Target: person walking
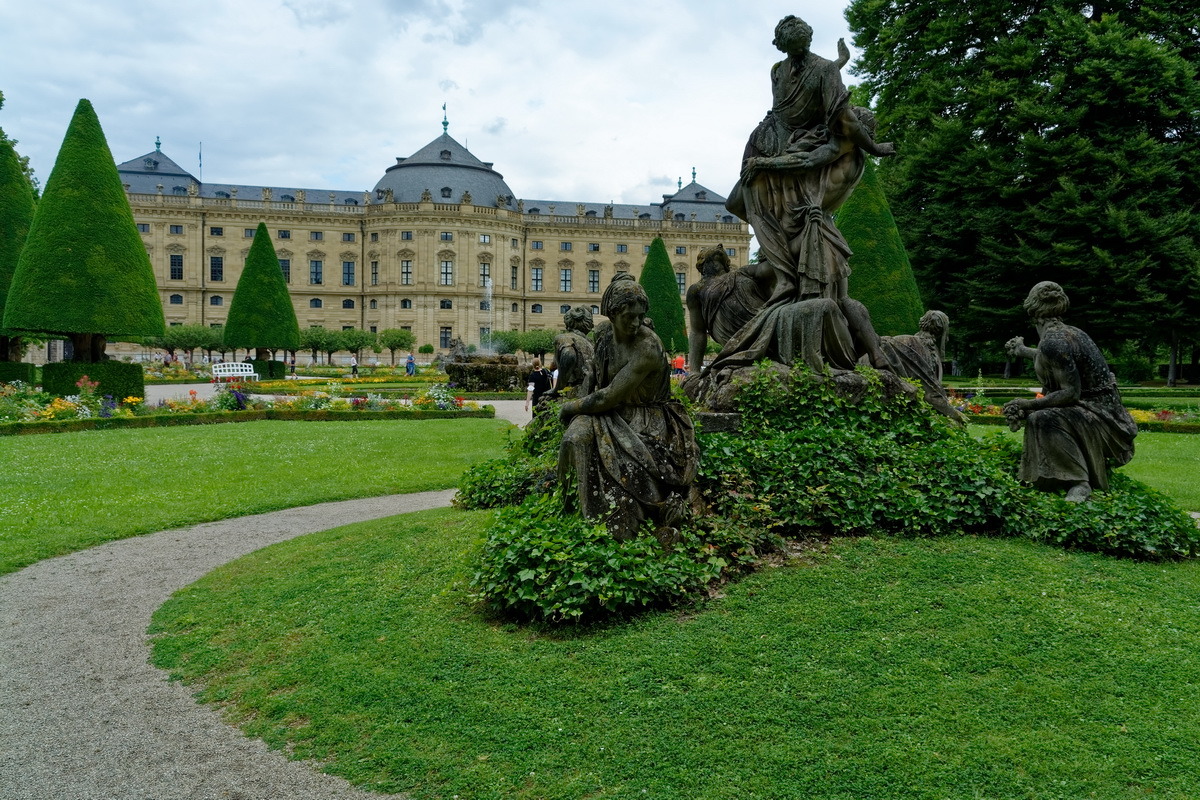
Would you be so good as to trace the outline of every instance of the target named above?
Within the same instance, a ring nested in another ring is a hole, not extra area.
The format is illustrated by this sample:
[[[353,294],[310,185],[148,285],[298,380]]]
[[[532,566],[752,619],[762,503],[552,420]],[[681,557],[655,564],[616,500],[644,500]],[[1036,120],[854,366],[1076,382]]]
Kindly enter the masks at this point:
[[[358,377],[358,361],[356,356],[352,355],[350,360],[351,372],[351,377]]]
[[[406,376],[414,376],[416,373],[416,367],[414,355],[410,353],[407,358],[405,366]]]
[[[534,358],[532,364],[532,370],[527,379],[527,396],[524,410],[529,411],[532,404],[535,414],[543,396],[553,388],[553,381],[551,373],[542,366],[540,359]]]

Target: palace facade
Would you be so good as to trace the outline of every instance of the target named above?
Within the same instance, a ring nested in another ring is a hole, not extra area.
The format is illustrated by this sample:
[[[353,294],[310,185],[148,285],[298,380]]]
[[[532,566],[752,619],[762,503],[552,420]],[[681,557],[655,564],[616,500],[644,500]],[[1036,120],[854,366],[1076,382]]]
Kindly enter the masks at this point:
[[[652,239],[661,236],[671,256],[681,293],[695,278],[695,257],[700,249],[723,243],[735,265],[749,262],[750,227],[724,209],[725,198],[693,181],[658,203],[636,205],[516,198],[492,163],[483,163],[446,132],[407,158],[397,158],[370,192],[203,183],[157,149],[117,166],[153,266],[168,325],[223,323],[258,223],[267,224],[301,325],[380,331],[394,327],[413,330],[417,344],[446,349],[453,337],[474,345],[491,330],[561,329],[561,314],[574,305],[587,305],[598,315],[601,294],[617,271],[640,272]]]

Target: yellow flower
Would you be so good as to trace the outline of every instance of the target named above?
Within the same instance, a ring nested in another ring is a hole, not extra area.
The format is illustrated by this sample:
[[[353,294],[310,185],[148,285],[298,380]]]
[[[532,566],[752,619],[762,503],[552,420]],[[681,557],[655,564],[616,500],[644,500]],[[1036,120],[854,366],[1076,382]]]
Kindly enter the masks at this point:
[[[129,396],[123,399],[123,404],[132,406],[143,402],[143,398],[133,396]]]

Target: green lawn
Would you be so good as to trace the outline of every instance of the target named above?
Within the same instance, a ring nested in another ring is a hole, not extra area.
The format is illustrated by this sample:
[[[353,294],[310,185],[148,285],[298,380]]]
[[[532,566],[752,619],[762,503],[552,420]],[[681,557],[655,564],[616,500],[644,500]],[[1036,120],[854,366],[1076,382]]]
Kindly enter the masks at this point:
[[[453,487],[466,466],[501,454],[509,424],[498,419],[326,422],[262,422],[173,428],[96,431],[51,435],[0,437],[0,498],[0,575],[42,559],[116,539],[190,524],[334,500]]]
[[[416,798],[1085,798],[1195,797],[1200,783],[1200,717],[1195,712],[1200,673],[1200,563],[1142,564],[1021,542],[972,538],[834,540],[826,549],[742,579],[698,611],[648,614],[629,623],[556,633],[498,623],[476,613],[465,594],[470,552],[490,519],[489,513],[442,510],[350,526],[266,548],[219,569],[168,602],[155,616],[154,663],[205,686],[202,699],[222,704],[244,730],[370,789],[409,792]]]

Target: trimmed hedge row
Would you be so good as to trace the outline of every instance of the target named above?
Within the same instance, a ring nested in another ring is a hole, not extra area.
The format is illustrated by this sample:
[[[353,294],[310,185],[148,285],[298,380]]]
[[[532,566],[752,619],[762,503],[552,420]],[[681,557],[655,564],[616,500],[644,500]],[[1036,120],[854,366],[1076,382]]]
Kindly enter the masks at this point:
[[[144,397],[144,371],[141,365],[111,360],[92,363],[69,361],[48,363],[43,366],[43,390],[51,395],[66,396],[79,394],[78,382],[84,376],[99,384],[95,392],[99,396],[110,396],[119,401],[126,397]]]
[[[1161,421],[1147,422],[1139,421],[1135,423],[1139,431],[1193,434],[1200,434],[1200,423],[1196,423]],[[1001,415],[966,414],[967,418],[973,423],[987,425],[1007,425],[1007,419]]]
[[[121,417],[14,422],[0,424],[0,436],[116,429],[165,427],[273,420],[294,421],[348,421],[471,418],[495,418],[495,408],[486,405],[483,409],[453,411],[419,409],[390,411],[344,411],[289,409],[265,409],[230,412],[218,412],[166,414],[127,418]]]
[[[27,384],[35,385],[35,367],[32,363],[22,362],[0,362],[0,383],[12,383],[16,381],[21,381]]]

